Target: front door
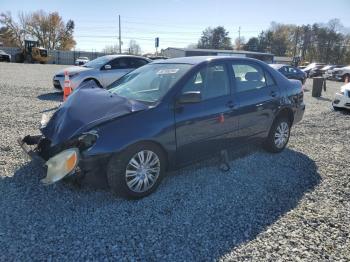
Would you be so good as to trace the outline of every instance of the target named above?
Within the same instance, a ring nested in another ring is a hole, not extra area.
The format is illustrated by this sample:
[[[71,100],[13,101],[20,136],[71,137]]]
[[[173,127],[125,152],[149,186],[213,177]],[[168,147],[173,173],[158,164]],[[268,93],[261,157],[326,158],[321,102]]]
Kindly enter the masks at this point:
[[[133,69],[129,61],[129,58],[123,57],[119,58],[117,58],[107,63],[106,65],[110,65],[110,69],[106,69],[106,67],[105,66],[101,68],[101,74],[104,88],[105,87],[106,87],[124,75],[133,70]]]
[[[177,145],[177,161],[180,165],[191,161],[195,158],[199,158],[213,153],[221,148],[227,146],[229,141],[233,139],[238,128],[238,118],[234,110],[235,101],[232,97],[230,79],[229,81],[227,66],[222,63],[215,63],[204,67],[191,76],[187,83],[183,88],[181,92],[200,91],[202,96],[201,102],[189,104],[177,104],[175,107],[176,137]]]

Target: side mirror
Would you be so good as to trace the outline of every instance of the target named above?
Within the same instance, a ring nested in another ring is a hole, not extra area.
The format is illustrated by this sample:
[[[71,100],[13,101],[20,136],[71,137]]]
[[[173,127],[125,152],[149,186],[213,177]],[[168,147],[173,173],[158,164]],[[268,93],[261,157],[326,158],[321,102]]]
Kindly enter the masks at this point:
[[[180,104],[195,103],[201,102],[202,98],[201,93],[200,91],[188,91],[190,92],[186,92],[180,95],[180,97],[178,97],[177,102],[178,103]]]
[[[110,70],[112,68],[111,65],[107,64],[104,66],[105,71],[106,70]]]

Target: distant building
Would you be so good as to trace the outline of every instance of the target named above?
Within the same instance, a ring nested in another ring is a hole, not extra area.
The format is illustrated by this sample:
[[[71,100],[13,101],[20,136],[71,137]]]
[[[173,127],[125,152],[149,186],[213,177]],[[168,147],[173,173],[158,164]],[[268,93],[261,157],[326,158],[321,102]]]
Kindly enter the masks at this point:
[[[205,49],[183,48],[177,48],[169,47],[163,50],[162,51],[162,55],[171,58],[191,56],[225,56],[244,57],[248,57],[258,59],[264,61],[268,63],[273,63],[274,61],[274,55],[269,53],[256,52],[239,50],[227,50],[209,49]]]
[[[285,57],[279,56],[275,56],[274,59],[274,63],[279,64],[292,64],[293,62],[293,58],[291,57]]]

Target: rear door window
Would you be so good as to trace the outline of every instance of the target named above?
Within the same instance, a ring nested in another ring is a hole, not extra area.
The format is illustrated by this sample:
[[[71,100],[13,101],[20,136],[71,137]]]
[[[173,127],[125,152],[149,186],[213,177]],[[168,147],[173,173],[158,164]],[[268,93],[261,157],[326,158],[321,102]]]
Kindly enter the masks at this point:
[[[270,76],[269,80],[266,79],[264,70],[258,65],[250,63],[240,63],[238,62],[231,65],[234,73],[234,80],[236,88],[236,92],[244,92],[258,90],[264,88],[268,86],[269,82],[273,81]]]

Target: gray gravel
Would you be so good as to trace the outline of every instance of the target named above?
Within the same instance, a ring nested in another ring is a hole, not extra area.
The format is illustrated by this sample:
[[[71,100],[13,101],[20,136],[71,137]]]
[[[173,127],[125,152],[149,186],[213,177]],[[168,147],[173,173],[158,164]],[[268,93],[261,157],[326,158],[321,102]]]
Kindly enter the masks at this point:
[[[53,112],[62,97],[51,88],[52,74],[63,66],[53,65],[33,65],[0,63],[0,211],[0,261],[56,260],[63,261],[79,260],[148,261],[241,260],[258,261],[267,260],[350,261],[350,205],[349,158],[350,112],[334,112],[331,108],[331,100],[341,84],[328,81],[328,89],[322,99],[311,98],[311,92],[306,92],[307,111],[303,121],[294,127],[288,148],[281,154],[269,154],[258,148],[250,148],[239,154],[232,152],[230,156],[232,171],[225,173],[218,171],[216,158],[211,159],[168,174],[156,193],[139,201],[129,201],[115,197],[110,192],[88,188],[77,188],[69,184],[61,183],[47,187],[40,185],[39,181],[44,175],[40,167],[26,161],[15,141],[17,137],[36,133],[42,112]],[[308,80],[306,87],[310,89],[312,81]]]

